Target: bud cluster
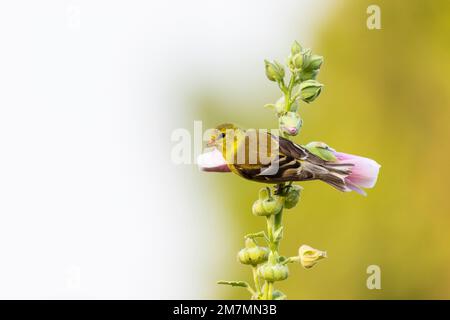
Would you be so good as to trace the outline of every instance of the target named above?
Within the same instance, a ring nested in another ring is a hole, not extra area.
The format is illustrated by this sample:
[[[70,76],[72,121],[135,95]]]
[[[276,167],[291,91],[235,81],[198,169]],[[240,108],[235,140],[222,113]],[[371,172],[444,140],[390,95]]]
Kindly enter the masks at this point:
[[[302,47],[296,40],[291,47],[291,52],[287,60],[287,66],[291,73],[291,76],[288,84],[285,83],[285,69],[283,65],[276,61],[272,62],[265,60],[265,70],[267,78],[272,81],[277,82],[284,94],[275,104],[265,105],[276,112],[279,119],[279,126],[284,136],[296,136],[299,132],[302,126],[302,120],[297,112],[300,100],[307,103],[313,102],[321,93],[323,85],[316,80],[316,78],[323,63],[323,57],[312,53],[311,49]]]

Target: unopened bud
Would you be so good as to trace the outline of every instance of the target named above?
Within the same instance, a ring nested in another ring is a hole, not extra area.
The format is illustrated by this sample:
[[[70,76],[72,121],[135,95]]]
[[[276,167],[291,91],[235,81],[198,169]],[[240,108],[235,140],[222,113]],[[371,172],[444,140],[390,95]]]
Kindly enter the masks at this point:
[[[281,281],[286,279],[289,275],[289,271],[287,265],[281,264],[277,262],[277,258],[273,252],[269,253],[269,258],[268,262],[258,267],[258,275],[262,277],[265,280],[270,282]]]
[[[301,99],[306,102],[309,103],[313,101],[320,95],[323,85],[318,82],[314,80],[309,80],[302,82],[300,85],[301,95]]]
[[[259,199],[255,201],[252,207],[252,211],[254,215],[259,216],[266,216],[278,214],[282,210],[283,206],[283,199],[276,195],[271,195],[270,188],[262,188],[259,193]]]
[[[258,246],[253,239],[246,239],[246,247],[240,250],[238,254],[238,258],[239,262],[243,264],[256,266],[257,265],[263,263],[267,261],[269,252],[268,248]]]
[[[317,70],[310,71],[308,70],[302,70],[302,72],[300,72],[300,81],[315,80],[317,77],[319,71]]]
[[[303,64],[303,57],[301,53],[299,53],[294,56],[293,57],[293,65],[294,65],[296,69],[301,69]]]
[[[296,206],[300,198],[300,192],[302,188],[300,186],[292,185],[293,186],[289,186],[288,189],[287,193],[285,197],[284,207],[287,209],[290,209]]]
[[[277,62],[272,63],[266,60],[265,61],[265,71],[267,78],[271,81],[281,81],[284,77],[285,74],[283,66]]]
[[[273,300],[286,300],[287,298],[287,297],[284,293],[279,290],[274,290],[272,296]]]
[[[309,60],[308,69],[312,70],[316,70],[320,69],[320,68],[323,63],[323,57],[318,55],[315,55],[315,54],[311,56]]]
[[[279,118],[279,126],[282,131],[286,134],[290,136],[296,136],[299,132],[302,125],[302,120],[299,115],[295,112],[287,112]]]
[[[296,54],[301,53],[302,49],[301,45],[296,41],[295,40],[291,47],[291,53],[293,57]]]

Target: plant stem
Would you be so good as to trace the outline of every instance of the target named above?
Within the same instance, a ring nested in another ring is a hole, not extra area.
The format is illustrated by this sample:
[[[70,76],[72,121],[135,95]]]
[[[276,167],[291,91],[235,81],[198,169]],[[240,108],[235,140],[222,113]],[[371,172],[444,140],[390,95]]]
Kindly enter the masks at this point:
[[[286,112],[288,112],[290,111],[291,101],[291,95],[292,91],[295,81],[295,76],[296,75],[292,74],[287,88],[285,92],[284,90],[285,98],[285,108]]]
[[[252,266],[252,270],[254,283],[256,291],[257,297],[260,297],[261,293],[261,289],[258,274],[257,276],[257,271],[256,266]]]
[[[276,247],[273,235],[274,227],[274,220],[273,215],[266,217],[267,223],[267,230],[269,242],[269,247],[271,251],[275,253],[277,251],[277,247]]]
[[[265,281],[265,283],[263,297],[262,299],[265,300],[270,300],[268,299],[269,293],[269,282],[267,281]]]
[[[277,215],[267,217],[267,230],[269,246],[270,249],[273,254],[278,257],[279,255],[278,251],[280,243],[280,240],[274,239],[274,231],[279,229],[282,225],[283,209]],[[285,111],[288,112],[290,111],[291,103],[291,96],[293,87],[295,83],[295,76],[296,75],[292,74],[288,86],[286,87],[283,82],[279,82],[279,85],[282,90],[284,94],[285,100]],[[273,291],[274,289],[273,282],[265,281],[265,289],[263,294],[262,299],[269,300],[273,300]],[[282,190],[285,184],[281,183],[276,186],[277,190]],[[283,134],[282,136],[288,139],[289,137]]]
[[[278,214],[274,216],[274,226],[273,224],[274,230],[278,230],[282,225],[282,221],[283,211],[282,209]],[[277,241],[275,238],[274,240],[276,251],[278,251],[280,241]]]
[[[268,282],[268,289],[267,300],[273,300],[273,282]]]

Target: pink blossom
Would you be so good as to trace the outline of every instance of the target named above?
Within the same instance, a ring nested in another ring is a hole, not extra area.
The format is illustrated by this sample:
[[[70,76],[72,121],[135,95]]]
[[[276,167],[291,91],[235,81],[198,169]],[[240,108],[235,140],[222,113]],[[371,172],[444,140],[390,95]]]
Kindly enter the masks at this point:
[[[231,171],[228,166],[221,152],[215,148],[203,153],[197,158],[197,162],[199,167],[202,171],[213,172],[229,172]]]
[[[378,175],[380,166],[377,162],[371,159],[354,155],[338,152],[333,152],[338,162],[342,163],[351,164],[354,166],[351,169],[351,174],[346,177],[345,181],[348,188],[361,194],[366,195],[366,193],[360,188],[373,188],[377,180]]]

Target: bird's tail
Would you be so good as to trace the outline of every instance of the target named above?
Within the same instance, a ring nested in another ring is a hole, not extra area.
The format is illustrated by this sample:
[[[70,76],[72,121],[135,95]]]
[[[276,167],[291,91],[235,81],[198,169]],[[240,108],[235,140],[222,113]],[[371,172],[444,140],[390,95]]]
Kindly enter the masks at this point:
[[[380,166],[377,162],[371,159],[353,155],[342,153],[337,153],[336,151],[335,155],[338,161],[333,163],[328,162],[323,165],[323,169],[326,171],[319,175],[319,179],[331,185],[339,190],[346,192],[351,191],[355,191],[363,195],[366,195],[365,191],[361,188],[372,188],[376,184]]]
[[[352,171],[353,164],[337,163],[327,163],[322,166],[318,176],[319,179],[324,182],[343,192],[348,192],[354,190],[349,186],[349,182],[347,178],[351,175]]]

